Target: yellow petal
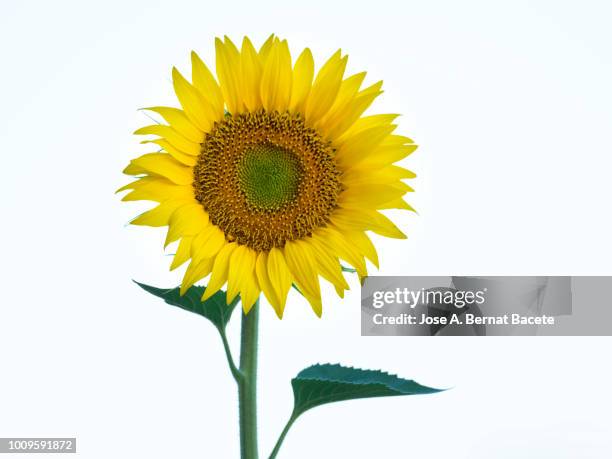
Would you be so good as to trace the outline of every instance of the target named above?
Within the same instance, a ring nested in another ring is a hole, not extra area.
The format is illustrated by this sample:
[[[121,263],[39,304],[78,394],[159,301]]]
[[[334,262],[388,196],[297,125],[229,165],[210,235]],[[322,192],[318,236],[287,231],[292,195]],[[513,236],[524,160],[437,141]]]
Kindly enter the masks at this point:
[[[268,276],[270,280],[271,286],[274,291],[274,298],[279,300],[277,304],[272,304],[275,309],[280,318],[282,317],[288,293],[291,287],[293,279],[288,267],[284,256],[281,250],[277,248],[273,248],[268,252],[267,263],[267,268]],[[271,303],[272,303],[271,297],[268,297]]]
[[[342,207],[347,208],[351,207],[356,208],[364,207],[374,209],[378,208],[377,206],[399,198],[405,194],[406,190],[386,184],[362,184],[351,186],[342,191],[338,199],[338,204]]]
[[[330,216],[330,221],[341,230],[358,231],[371,230],[374,225],[374,220],[373,215],[376,211],[363,209],[351,209],[339,208]]]
[[[215,120],[214,112],[211,105],[205,100],[198,90],[193,87],[180,73],[176,68],[173,68],[172,75],[174,89],[178,99],[186,115],[197,128],[204,132],[208,132]]]
[[[210,223],[194,237],[191,249],[191,258],[197,261],[206,258],[212,258],[222,249],[225,244],[225,235],[219,228],[211,223]]]
[[[359,160],[373,154],[377,148],[383,141],[387,137],[396,129],[396,124],[377,126],[363,131],[348,139],[339,147],[335,157],[338,164],[344,168],[349,165],[355,163]]]
[[[207,227],[209,219],[208,215],[199,203],[194,202],[183,206],[175,210],[169,219],[169,226],[164,247],[184,236],[194,236],[200,233],[203,229]]]
[[[129,175],[134,175],[132,176],[146,174],[147,172],[146,170],[130,161],[130,164],[124,168],[123,173]]]
[[[302,294],[306,299],[309,303],[312,309],[317,316],[317,317],[321,318],[322,314],[322,300],[320,295],[315,295],[317,296],[312,295],[307,292],[302,292]]]
[[[382,204],[377,207],[377,209],[381,210],[386,209],[402,209],[417,213],[416,212],[416,210],[410,205],[405,201],[402,199],[396,199],[383,204]]]
[[[261,290],[257,280],[257,277],[253,274],[252,276],[248,277],[243,280],[243,284],[241,292],[241,301],[243,310],[246,315],[250,310],[259,297]]]
[[[381,91],[382,83],[381,80],[373,85],[359,92],[355,98],[350,102],[344,111],[343,116],[338,122],[336,126],[330,129],[328,134],[330,138],[338,138],[358,120],[364,112],[383,91]]]
[[[406,238],[405,234],[400,231],[389,219],[375,210],[367,209],[338,208],[330,218],[332,223],[341,229],[362,231],[365,230],[371,230],[378,234],[388,237],[402,239]]]
[[[320,118],[326,114],[333,104],[339,91],[347,61],[347,56],[341,58],[341,53],[339,49],[324,65],[318,73],[306,103],[305,112],[305,117],[306,121],[312,124],[316,123]]]
[[[201,300],[204,301],[209,298],[221,289],[221,288],[226,282],[228,278],[230,256],[237,247],[237,243],[228,243],[222,248],[216,256],[212,270],[212,274]]]
[[[254,112],[262,107],[260,95],[260,91],[262,72],[262,67],[259,56],[248,37],[244,36],[241,53],[242,87],[242,93],[245,106],[249,111]]]
[[[391,178],[396,179],[411,179],[416,177],[415,173],[407,169],[403,168],[399,166],[392,165],[381,169],[380,173]]]
[[[192,142],[201,143],[204,138],[204,133],[191,122],[182,110],[175,108],[158,106],[154,107],[144,108],[143,110],[151,111],[157,113],[179,133],[184,137]]]
[[[342,81],[338,94],[334,103],[325,116],[321,118],[317,124],[318,130],[326,136],[330,130],[346,117],[346,112],[350,110],[350,105],[358,91],[366,75],[365,71],[349,77]]]
[[[310,49],[305,48],[298,58],[294,66],[293,73],[293,82],[290,102],[289,107],[290,111],[299,113],[303,113],[304,109],[304,105],[310,92],[314,73],[314,61]]]
[[[175,159],[185,166],[193,167],[197,161],[197,157],[191,154],[185,153],[179,150],[167,141],[164,139],[156,139],[152,140],[147,140],[140,142],[143,144],[153,143],[161,147],[164,151],[168,153]]]
[[[318,240],[311,238],[308,242],[313,250],[317,263],[318,270],[324,278],[330,282],[336,287],[345,290],[350,289],[343,275],[339,259],[331,254],[328,249],[321,244]]]
[[[161,202],[171,199],[183,199],[188,200],[194,196],[192,187],[178,185],[164,178],[147,176],[139,179],[119,189],[118,192],[128,190],[133,190],[122,198],[122,201],[130,201],[147,200]]]
[[[402,159],[403,159],[411,154],[417,149],[417,145],[413,144],[389,144],[389,138],[400,137],[402,136],[390,135],[382,144],[369,154],[360,157],[354,156],[354,162],[348,165],[346,169],[359,168],[374,169],[387,166]]]
[[[177,249],[170,267],[170,270],[174,270],[186,262],[190,257],[190,250],[192,241],[192,237],[188,236],[182,238],[179,243]]]
[[[168,225],[169,219],[173,212],[178,208],[193,201],[173,199],[172,200],[168,200],[161,203],[157,206],[150,210],[145,212],[131,221],[130,223],[134,225],[144,226],[159,227]]]
[[[183,165],[176,161],[173,157],[166,153],[147,153],[131,161],[131,165],[152,175],[164,177],[178,185],[190,185],[193,181],[193,172],[192,168]]]
[[[238,293],[248,289],[249,280],[255,278],[255,267],[257,255],[255,251],[244,245],[239,245],[233,252],[230,257],[230,261],[228,273],[227,304],[229,304],[234,300]]]
[[[200,144],[187,139],[170,126],[157,124],[143,127],[135,131],[134,134],[139,135],[156,135],[163,138],[176,148],[184,153],[185,153],[195,156],[199,155],[201,148]]]
[[[191,55],[192,69],[192,79],[193,85],[210,104],[216,120],[222,119],[224,115],[224,102],[222,93],[220,88],[212,73],[196,53],[192,51]]]
[[[373,184],[377,183],[382,184],[391,184],[404,183],[399,180],[406,179],[411,179],[416,177],[416,174],[409,170],[398,166],[392,165],[382,167],[374,171],[369,167],[360,166],[352,167],[344,172],[341,179],[343,184],[347,187],[354,185],[365,184]]]
[[[388,136],[382,144],[383,147],[387,147],[410,146],[414,144],[413,140],[405,136],[397,135]]]
[[[314,256],[310,247],[302,241],[288,241],[284,248],[284,253],[287,264],[295,280],[298,287],[310,303],[316,314],[320,317],[322,310],[322,306],[320,298],[320,287],[318,278],[318,274],[315,268],[317,264]]]
[[[349,190],[355,188],[369,186],[380,186],[382,185],[404,192],[402,193],[413,192],[414,189],[400,180],[377,173],[370,174],[366,173],[361,176],[351,174],[350,176],[347,174],[342,176],[342,183],[345,190]]]
[[[264,63],[269,55],[271,49],[275,39],[275,35],[271,34],[266,40],[261,47],[258,53],[262,63]]]
[[[228,37],[225,37],[225,43],[218,38],[215,39],[216,59],[216,69],[222,93],[227,106],[228,111],[233,114],[241,112],[243,108],[243,102],[240,93],[241,84],[240,79],[240,54],[235,46]]]
[[[363,256],[359,252],[345,237],[344,234],[329,226],[328,227],[319,229],[318,231],[313,234],[313,238],[319,242],[331,252],[337,255],[355,268],[360,275],[367,275],[367,270]]]
[[[395,114],[379,114],[375,115],[372,115],[359,118],[341,135],[335,141],[336,145],[341,145],[349,138],[367,129],[383,125],[390,125],[396,120],[399,115]]]
[[[279,318],[282,319],[283,311],[281,304],[280,298],[278,297],[270,279],[267,268],[268,260],[268,252],[260,252],[257,258],[255,269],[259,285],[264,294],[272,306]]]
[[[263,106],[269,113],[275,110],[281,112],[287,110],[291,96],[292,78],[291,59],[287,42],[285,40],[281,42],[277,39],[274,43],[267,59],[264,65],[261,81],[261,98]]]
[[[213,259],[205,259],[198,261],[192,260],[187,269],[183,278],[180,290],[180,295],[184,295],[190,287],[200,280],[207,276],[211,271],[213,264]]]
[[[354,244],[358,251],[366,257],[374,266],[379,267],[379,261],[377,252],[373,244],[370,239],[365,232],[352,232],[347,235],[347,240],[350,240],[352,244]]]

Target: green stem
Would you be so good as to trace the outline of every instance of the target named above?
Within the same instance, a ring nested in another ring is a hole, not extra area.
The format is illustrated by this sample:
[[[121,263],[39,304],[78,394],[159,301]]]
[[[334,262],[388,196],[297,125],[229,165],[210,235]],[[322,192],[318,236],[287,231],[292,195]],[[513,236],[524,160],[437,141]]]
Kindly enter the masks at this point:
[[[229,367],[232,375],[238,384],[242,378],[242,374],[235,364],[227,338],[225,330],[222,326],[219,330],[223,344],[224,349]]]
[[[257,432],[257,415],[256,392],[257,362],[258,328],[259,300],[257,300],[247,315],[242,313],[240,368],[241,377],[238,382],[239,398],[240,437],[241,453],[241,459],[258,459]]]
[[[269,457],[269,459],[274,459],[277,455],[287,434],[295,420],[299,417],[294,414],[296,413],[292,413],[291,417],[286,424],[278,439],[272,452]]]

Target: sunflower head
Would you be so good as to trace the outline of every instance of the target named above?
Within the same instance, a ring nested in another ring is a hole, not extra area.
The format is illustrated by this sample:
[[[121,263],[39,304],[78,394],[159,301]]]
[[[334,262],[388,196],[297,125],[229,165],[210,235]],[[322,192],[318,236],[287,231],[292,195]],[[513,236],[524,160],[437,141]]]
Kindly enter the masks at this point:
[[[413,178],[415,174],[394,164],[417,149],[411,139],[394,133],[396,115],[362,115],[381,92],[381,82],[362,88],[365,72],[345,77],[347,58],[338,51],[315,74],[313,56],[306,48],[293,63],[287,42],[271,36],[258,51],[245,36],[240,51],[229,38],[216,39],[216,78],[196,53],[192,53],[191,83],[173,68],[173,85],[181,108],[150,107],[167,122],[148,126],[135,131],[139,135],[155,136],[142,142],[156,144],[159,150],[134,158],[123,172],[139,177],[119,190],[131,190],[122,200],[150,200],[159,204],[130,222],[135,225],[168,226],[166,245],[178,241],[171,270],[189,261],[181,287],[183,293],[196,282],[210,275],[203,300],[227,284],[228,303],[239,294],[246,313],[262,291],[280,318],[290,289],[294,283],[320,317],[322,310],[319,277],[332,283],[341,297],[348,287],[340,260],[354,267],[360,276],[366,276],[366,258],[378,267],[378,256],[367,232],[395,238],[406,237],[380,210],[395,208],[413,210],[401,197],[412,189],[401,180]]]

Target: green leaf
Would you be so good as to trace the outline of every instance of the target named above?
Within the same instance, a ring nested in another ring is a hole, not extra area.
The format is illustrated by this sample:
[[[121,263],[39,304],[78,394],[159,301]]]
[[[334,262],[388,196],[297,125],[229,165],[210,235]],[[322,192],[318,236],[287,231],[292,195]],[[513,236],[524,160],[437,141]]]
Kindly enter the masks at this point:
[[[341,265],[341,269],[343,272],[356,273],[357,271],[356,269],[349,267],[347,267],[343,265]]]
[[[307,368],[301,371],[292,381],[294,396],[294,419],[309,409],[321,405],[339,401],[366,398],[392,396],[430,394],[439,392],[442,390],[423,386],[411,380],[403,379],[387,373],[375,370],[366,370],[347,367],[335,364],[319,364]]]
[[[239,296],[227,306],[226,302],[226,293],[220,290],[207,300],[202,303],[201,298],[205,290],[204,286],[193,286],[181,297],[179,288],[167,289],[158,288],[143,284],[135,281],[135,283],[148,292],[162,299],[169,304],[200,315],[211,321],[220,331],[224,330],[231,317],[232,313],[239,301]]]

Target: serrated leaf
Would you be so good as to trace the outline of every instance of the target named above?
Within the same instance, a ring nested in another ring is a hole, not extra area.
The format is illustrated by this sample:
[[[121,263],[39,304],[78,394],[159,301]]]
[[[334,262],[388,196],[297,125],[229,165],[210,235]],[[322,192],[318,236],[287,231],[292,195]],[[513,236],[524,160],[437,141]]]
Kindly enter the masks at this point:
[[[346,400],[366,398],[409,395],[430,394],[440,392],[441,390],[421,385],[412,380],[405,379],[376,370],[365,370],[342,366],[338,364],[318,364],[302,370],[291,382],[294,394],[294,409],[277,442],[269,458],[275,459],[289,430],[298,417],[306,411],[320,405]]]
[[[375,370],[366,370],[347,367],[335,364],[319,364],[307,368],[301,371],[292,381],[294,396],[294,417],[298,416],[309,409],[325,404],[339,401],[366,398],[392,396],[429,394],[440,392],[441,390],[421,385],[412,380],[405,379],[383,372]]]
[[[224,330],[239,300],[239,296],[229,305],[226,304],[226,293],[220,290],[204,302],[200,300],[206,288],[202,286],[192,286],[182,297],[180,294],[180,288],[164,289],[159,288],[140,283],[135,281],[135,283],[148,292],[162,299],[168,304],[172,305],[202,316],[209,320],[220,330]]]

